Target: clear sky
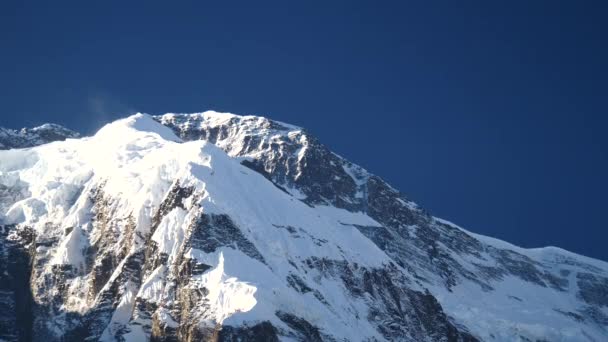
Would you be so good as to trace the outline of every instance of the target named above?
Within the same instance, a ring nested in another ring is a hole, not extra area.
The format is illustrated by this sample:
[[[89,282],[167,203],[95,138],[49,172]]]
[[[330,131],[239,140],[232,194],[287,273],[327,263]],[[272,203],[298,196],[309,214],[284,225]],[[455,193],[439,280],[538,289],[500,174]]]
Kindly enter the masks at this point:
[[[433,213],[473,231],[493,236],[527,247],[554,245],[608,261],[608,14],[606,1],[325,1],[237,2],[229,1],[163,2],[59,1],[6,1],[0,3],[0,126],[16,128],[52,121],[89,134],[106,122],[136,110],[151,113],[203,111],[209,109],[244,114],[257,114],[306,127],[330,148],[384,178]]]

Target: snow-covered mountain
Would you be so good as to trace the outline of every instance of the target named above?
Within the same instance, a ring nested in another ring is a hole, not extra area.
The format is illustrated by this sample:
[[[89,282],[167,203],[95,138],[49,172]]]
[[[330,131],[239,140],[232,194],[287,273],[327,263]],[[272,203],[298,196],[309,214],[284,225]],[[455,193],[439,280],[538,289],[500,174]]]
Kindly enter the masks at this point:
[[[62,141],[68,138],[75,138],[79,137],[79,134],[59,125],[49,123],[33,128],[24,128],[20,130],[16,130],[0,127],[0,150],[19,148],[33,147],[55,141]]]
[[[35,147],[0,151],[0,340],[41,341],[471,341],[608,341],[608,264],[556,248],[524,249],[470,232],[431,215],[375,175],[331,152],[304,129],[259,117],[207,112],[199,114],[136,115],[108,124],[92,137],[53,142]]]

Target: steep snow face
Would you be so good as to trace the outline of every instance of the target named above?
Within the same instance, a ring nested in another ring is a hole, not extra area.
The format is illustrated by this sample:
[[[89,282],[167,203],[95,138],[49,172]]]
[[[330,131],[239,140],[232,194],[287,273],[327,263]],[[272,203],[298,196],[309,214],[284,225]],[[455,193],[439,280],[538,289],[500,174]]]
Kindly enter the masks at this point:
[[[301,128],[259,117],[207,112],[193,115],[169,114],[155,117],[139,114],[108,124],[92,137],[51,143],[28,149],[0,151],[0,309],[0,339],[133,341],[150,340],[332,341],[337,340],[360,341],[391,340],[416,341],[533,340],[598,341],[608,338],[608,265],[555,248],[525,250],[501,241],[477,235],[432,216],[376,176],[334,154]]]

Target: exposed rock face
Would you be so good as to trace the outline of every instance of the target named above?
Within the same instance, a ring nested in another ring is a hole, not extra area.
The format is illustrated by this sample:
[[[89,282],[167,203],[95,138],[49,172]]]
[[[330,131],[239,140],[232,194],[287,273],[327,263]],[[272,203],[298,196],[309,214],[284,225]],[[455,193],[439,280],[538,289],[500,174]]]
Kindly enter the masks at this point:
[[[20,130],[14,130],[0,127],[0,150],[16,148],[23,148],[32,147],[56,141],[62,141],[68,138],[78,138],[79,134],[59,125],[53,124],[45,124],[41,126],[33,128],[24,128]]]
[[[13,341],[24,341],[31,340],[32,334],[32,324],[34,316],[34,302],[30,291],[31,257],[35,250],[35,238],[32,231],[26,227],[19,229],[12,226],[0,226],[0,340]]]
[[[261,118],[209,112],[195,115],[133,116],[108,125],[92,138],[0,153],[0,339],[10,341],[415,341],[539,340],[596,341],[608,339],[608,265],[555,248],[527,250],[468,232],[448,222],[433,217],[381,179],[338,156],[301,128]]]

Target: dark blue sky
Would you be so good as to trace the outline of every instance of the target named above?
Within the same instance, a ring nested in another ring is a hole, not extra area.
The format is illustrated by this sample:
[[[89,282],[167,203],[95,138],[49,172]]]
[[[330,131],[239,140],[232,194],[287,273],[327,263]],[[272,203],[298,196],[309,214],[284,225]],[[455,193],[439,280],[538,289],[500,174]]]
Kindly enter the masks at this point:
[[[608,176],[608,12],[603,2],[581,1],[376,2],[336,1],[314,2],[201,2],[176,5],[167,1],[127,6],[122,2],[45,2],[3,1],[0,7],[0,125],[16,128],[51,121],[89,133],[108,121],[135,110],[153,113],[213,110],[260,115],[306,127],[338,153],[380,175],[436,215],[453,221],[468,229],[528,247],[555,245],[608,261]]]

